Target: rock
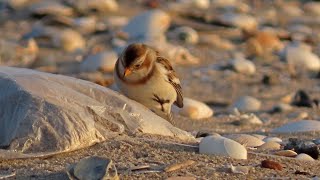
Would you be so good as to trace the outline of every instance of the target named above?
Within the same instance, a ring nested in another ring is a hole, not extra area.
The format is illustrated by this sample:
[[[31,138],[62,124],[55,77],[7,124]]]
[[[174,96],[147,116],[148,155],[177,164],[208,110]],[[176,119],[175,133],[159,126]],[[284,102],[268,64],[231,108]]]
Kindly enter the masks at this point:
[[[197,44],[199,40],[199,36],[196,30],[192,29],[191,27],[183,26],[178,28],[177,28],[172,31],[172,38],[175,38],[180,40],[186,43],[191,44]]]
[[[282,143],[282,139],[281,139],[277,137],[266,137],[262,140],[265,142],[273,142]]]
[[[167,30],[170,25],[171,18],[168,14],[161,10],[150,10],[136,16],[132,18],[129,22],[122,30],[129,35],[129,39],[131,40],[138,41],[152,41],[154,40],[162,42],[165,41],[165,36],[164,34]]]
[[[195,141],[194,137],[190,134],[175,127],[165,120],[157,116],[142,105],[133,101],[118,93],[90,82],[85,81],[66,76],[44,73],[26,69],[6,67],[0,67],[0,124],[4,125],[0,127],[0,147],[8,147],[0,152],[0,159],[9,159],[50,155],[81,149],[106,140],[127,132],[130,133],[140,133],[155,134],[174,137],[180,139]],[[14,103],[11,99],[15,99]]]
[[[298,155],[297,154],[296,159],[307,161],[314,161],[314,159],[310,156],[306,154],[302,153]]]
[[[57,32],[54,34],[53,35],[53,42],[56,46],[61,48],[65,51],[70,52],[74,52],[79,50],[83,50],[85,48],[86,44],[85,40],[82,36],[82,35],[75,31],[70,29],[66,29],[61,32]]]
[[[119,179],[116,168],[112,162],[112,160],[93,156],[95,157],[89,157],[82,159],[75,165],[70,167],[68,171],[68,174],[71,179],[75,177],[76,178],[80,180],[93,180],[102,179],[119,180]]]
[[[300,91],[297,91],[291,103],[292,105],[300,107],[313,107],[314,103],[314,102],[306,92],[302,90],[298,90]]]
[[[263,144],[262,145],[257,147],[259,150],[278,150],[282,147],[281,146],[279,143],[272,141],[268,141],[270,142],[267,142]]]
[[[292,110],[293,108],[291,105],[283,103],[279,103],[278,105],[274,106],[272,110],[270,110],[274,113],[279,112],[287,112]]]
[[[281,171],[283,168],[283,167],[280,163],[273,161],[269,160],[265,160],[261,162],[261,167],[266,168],[277,170]]]
[[[104,72],[113,72],[115,64],[118,58],[118,56],[115,52],[111,51],[109,52],[103,52],[87,56],[81,63],[80,66],[80,71],[85,72],[101,71]]]
[[[289,138],[289,141],[284,148],[285,149],[293,149],[299,154],[303,153],[306,154],[310,155],[312,158],[317,159],[318,159],[320,154],[320,150],[318,146],[314,143],[311,141],[300,140],[296,138]]]
[[[266,142],[264,142],[258,138],[255,137],[247,134],[231,134],[229,135],[225,135],[225,137],[233,140],[247,147],[255,147],[260,146],[265,143]]]
[[[238,125],[262,125],[263,123],[257,116],[251,113],[252,114],[245,114],[239,115],[235,117],[237,120],[233,122],[233,124]]]
[[[280,150],[282,151],[277,151],[273,154],[280,156],[290,157],[294,157],[298,155],[297,154],[295,151],[289,150]]]
[[[261,102],[255,98],[250,96],[243,96],[236,100],[235,102],[232,106],[231,105],[232,109],[237,108],[239,111],[244,112],[252,112],[259,111],[261,106]]]
[[[35,3],[30,6],[30,8],[29,8],[31,13],[37,15],[45,15],[62,16],[72,16],[73,14],[74,13],[72,8],[59,3],[54,1],[40,1],[39,3]]]
[[[298,46],[293,44],[288,44],[290,45],[287,45],[283,52],[286,60],[289,66],[292,66],[299,69],[304,68],[307,70],[312,71],[319,71],[320,69],[320,60],[318,56],[310,51]]]
[[[119,6],[116,0],[68,0],[69,4],[74,7],[77,11],[84,13],[88,13],[93,10],[101,13],[105,13],[117,11],[119,8]]]
[[[239,58],[240,59],[235,59],[230,62],[230,64],[235,71],[239,73],[249,75],[253,75],[256,71],[256,69],[254,63],[250,61],[245,59]]]
[[[199,152],[202,154],[211,154],[215,155],[228,156],[232,158],[239,159],[247,159],[247,151],[245,147],[235,141],[232,140],[224,137],[212,136],[207,136],[202,139],[199,145]]]
[[[212,109],[204,103],[188,98],[185,97],[183,100],[184,107],[182,108],[176,108],[174,107],[173,111],[178,113],[183,116],[188,117],[192,119],[204,119],[212,117],[213,113],[214,113]]]
[[[238,174],[248,174],[249,172],[249,167],[247,166],[235,166],[231,165],[230,167],[230,171],[233,173]]]
[[[276,74],[273,72],[269,74],[266,74],[263,76],[262,83],[266,85],[270,85],[269,86],[275,85],[280,83],[280,79],[279,74]]]
[[[221,21],[221,23],[239,28],[250,32],[256,30],[258,23],[255,18],[249,15],[245,14],[240,14],[232,13],[228,12],[228,13],[223,14],[217,18]]]
[[[274,133],[298,133],[309,132],[313,132],[320,131],[320,122],[315,120],[300,120],[302,121],[292,122],[288,123],[280,127],[276,128],[271,131]]]

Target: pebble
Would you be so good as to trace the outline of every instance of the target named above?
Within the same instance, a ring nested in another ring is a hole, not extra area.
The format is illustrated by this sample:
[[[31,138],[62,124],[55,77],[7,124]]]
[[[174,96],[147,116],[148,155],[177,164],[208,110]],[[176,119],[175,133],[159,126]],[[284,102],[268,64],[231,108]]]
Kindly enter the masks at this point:
[[[169,28],[171,19],[169,15],[165,12],[161,10],[150,10],[136,16],[132,18],[126,26],[124,26],[122,30],[129,35],[129,39],[137,41],[149,41],[147,40],[165,41],[165,37],[164,34],[167,30]]]
[[[314,159],[310,156],[307,154],[302,153],[298,155],[297,154],[296,159],[308,161],[314,161]]]
[[[273,142],[282,143],[282,139],[281,139],[277,137],[266,137],[262,140],[265,142]]]
[[[280,150],[282,151],[278,151],[274,153],[275,155],[289,157],[294,157],[298,155],[295,151],[289,150]]]
[[[239,174],[244,174],[244,175],[249,173],[249,169],[250,170],[248,166],[236,166],[230,165],[230,170],[232,173]]]
[[[255,64],[251,61],[245,59],[239,58],[240,59],[235,59],[230,62],[230,64],[235,71],[242,74],[251,75],[255,74],[256,70]]]
[[[103,52],[95,54],[90,55],[88,56],[81,62],[80,67],[80,71],[85,72],[101,71],[104,72],[113,72],[115,64],[118,58],[118,54],[112,51],[106,51],[108,52]]]
[[[314,102],[313,101],[310,97],[305,91],[301,90],[300,90],[298,91],[297,91],[293,98],[292,102],[291,103],[292,105],[300,107],[313,107]]]
[[[251,113],[252,114],[243,114],[236,117],[238,120],[234,122],[233,123],[233,124],[238,125],[262,125],[263,123],[256,115]]]
[[[60,32],[58,32],[53,35],[53,42],[56,46],[61,48],[65,51],[69,52],[73,52],[78,50],[82,50],[85,48],[86,44],[85,40],[80,33],[71,29],[67,29]]]
[[[320,122],[315,120],[302,120],[300,121],[294,122],[290,122],[272,130],[273,133],[296,133],[309,132],[313,132],[320,131]]]
[[[273,114],[275,112],[287,112],[292,110],[293,108],[291,105],[283,103],[278,103],[280,104],[275,105],[272,110]]]
[[[246,148],[237,142],[230,139],[224,137],[214,136],[207,136],[202,139],[199,145],[199,152],[202,154],[211,154],[215,155],[228,156],[232,158],[239,159],[247,159],[247,152]]]
[[[267,142],[258,147],[256,147],[260,150],[278,150],[282,147],[281,146],[279,143],[271,141]]]
[[[287,62],[289,65],[299,69],[304,68],[307,70],[312,71],[319,71],[320,69],[320,60],[318,56],[310,51],[298,46],[293,44],[288,44],[285,49],[284,47],[284,52],[285,58]]]
[[[41,15],[66,16],[72,16],[73,14],[74,13],[72,8],[64,5],[57,2],[51,1],[40,1],[39,3],[35,3],[31,5],[29,9],[32,14]]]
[[[182,41],[189,44],[197,44],[199,41],[199,36],[197,32],[197,31],[190,27],[184,26],[180,27],[179,27],[173,30],[172,33],[173,38],[177,38]]]
[[[184,104],[183,108],[173,108],[173,111],[178,113],[183,116],[188,117],[192,119],[197,119],[195,120],[210,118],[214,113],[212,109],[209,106],[202,102],[188,98],[185,97],[183,100],[183,104]]]
[[[253,31],[257,29],[258,23],[256,19],[253,16],[245,14],[241,14],[226,12],[228,13],[223,14],[217,18],[224,24],[232,26],[248,31]]]
[[[244,112],[252,112],[259,111],[261,106],[261,102],[257,99],[253,97],[249,96],[242,96],[234,102],[234,103],[231,107],[232,109],[237,108],[239,111]]]
[[[262,140],[268,136],[257,134],[252,134],[252,136],[256,137],[261,140]]]
[[[281,171],[283,168],[283,167],[280,163],[273,161],[269,160],[265,160],[261,162],[261,167],[266,168],[277,170]]]
[[[68,173],[68,174],[70,178],[74,176],[80,180],[88,180],[107,179],[111,179],[115,180],[119,179],[116,168],[111,160],[99,157],[93,156],[94,157],[89,157],[82,159],[75,165],[70,167]]]
[[[296,138],[289,138],[289,142],[284,146],[284,149],[294,149],[298,154],[302,153],[310,155],[312,158],[317,159],[318,159],[320,154],[320,150],[319,148],[314,142],[305,140],[300,140]]]
[[[225,135],[225,137],[229,138],[247,147],[255,147],[260,146],[265,143],[265,142],[256,137],[246,134],[228,134],[230,135]]]

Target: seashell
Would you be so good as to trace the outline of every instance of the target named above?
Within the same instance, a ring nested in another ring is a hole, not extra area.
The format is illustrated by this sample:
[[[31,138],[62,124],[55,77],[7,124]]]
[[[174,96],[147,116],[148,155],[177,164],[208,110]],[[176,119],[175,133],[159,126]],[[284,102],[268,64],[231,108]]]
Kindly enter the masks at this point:
[[[174,108],[173,110],[183,116],[188,117],[192,119],[201,119],[210,118],[213,114],[214,113],[212,109],[204,103],[188,98],[185,97],[183,100],[184,107],[180,109],[181,108]]]
[[[228,134],[230,135],[226,135],[224,136],[235,141],[247,147],[255,147],[260,146],[265,143],[264,141],[260,140],[260,139],[250,135],[246,134]]]
[[[235,71],[242,74],[252,75],[253,74],[257,71],[256,70],[254,63],[248,60],[240,58],[239,58],[232,60],[230,63],[230,64]]]
[[[33,4],[30,7],[30,11],[32,14],[41,15],[45,15],[62,16],[72,16],[74,13],[72,8],[65,6],[64,5],[54,1],[41,1],[41,2]]]
[[[261,162],[261,167],[266,168],[272,169],[279,170],[281,171],[283,168],[283,167],[280,163],[273,161],[269,160],[265,160]]]
[[[75,31],[70,29],[66,29],[61,32],[56,32],[53,36],[53,43],[58,47],[59,47],[68,52],[73,52],[77,50],[82,50],[85,48],[86,44],[84,39],[82,36],[82,35]]]
[[[249,172],[249,167],[247,166],[236,166],[230,165],[230,170],[232,173],[239,174],[248,174]]]
[[[68,171],[68,175],[72,180],[75,176],[77,179],[84,180],[105,179],[110,179],[117,180],[119,179],[116,168],[111,160],[99,157],[88,157],[80,160],[77,164],[70,167],[69,167]]]
[[[165,41],[165,37],[164,34],[167,30],[169,28],[171,19],[169,15],[163,11],[161,10],[150,10],[136,16],[132,18],[129,22],[122,30],[126,33],[128,33],[130,40],[141,41],[154,40]]]
[[[199,40],[199,36],[196,30],[192,29],[191,27],[183,26],[178,28],[177,28],[172,31],[172,34],[173,38],[178,38],[180,40],[190,44],[197,44]]]
[[[101,71],[106,72],[113,72],[115,64],[118,58],[118,56],[115,52],[111,51],[109,52],[103,52],[95,54],[90,55],[88,56],[81,62],[80,67],[80,71],[85,72]]]
[[[118,10],[119,8],[119,7],[118,3],[114,0],[69,0],[69,4],[70,4],[78,10],[76,11],[79,11],[83,13],[87,13],[93,10],[97,11],[101,13],[113,12]]]
[[[228,12],[228,13],[223,14],[217,18],[221,21],[221,23],[239,28],[250,32],[256,30],[258,25],[258,23],[255,18],[249,15],[245,14],[240,14],[232,13]]]
[[[257,134],[253,134],[250,136],[253,136],[261,140],[262,140],[268,136]]]
[[[237,117],[236,118],[240,119],[233,124],[240,125],[262,125],[263,123],[257,116],[251,113],[252,114],[244,114],[240,115]]]
[[[224,137],[214,136],[207,136],[202,139],[199,145],[199,152],[202,154],[211,154],[215,155],[228,156],[232,158],[239,159],[247,159],[247,151],[245,147],[235,141],[232,140]]]
[[[289,157],[293,157],[297,156],[297,153],[295,151],[289,150],[280,150],[282,151],[278,151],[274,153],[275,155]]]
[[[315,120],[300,120],[302,121],[292,122],[288,123],[280,127],[276,128],[271,131],[274,133],[296,133],[309,132],[313,132],[320,131],[320,122]]]
[[[306,70],[313,71],[319,71],[320,69],[320,60],[318,56],[310,51],[298,46],[293,44],[288,44],[290,45],[287,45],[283,52],[286,60],[289,66],[290,66],[301,69],[301,68],[305,68]]]
[[[250,96],[244,96],[242,97],[241,97],[237,100],[234,103],[231,107],[232,109],[236,108],[240,111],[245,112],[250,112],[259,111],[261,106],[261,102],[255,98]]]
[[[310,161],[314,161],[314,159],[310,156],[308,154],[302,153],[298,155],[294,158],[301,160]]]
[[[256,147],[260,150],[278,150],[282,147],[281,146],[279,143],[272,141],[268,141],[270,142],[267,142],[258,147]]]
[[[265,142],[273,142],[282,143],[282,139],[281,139],[277,137],[266,137],[262,140]]]

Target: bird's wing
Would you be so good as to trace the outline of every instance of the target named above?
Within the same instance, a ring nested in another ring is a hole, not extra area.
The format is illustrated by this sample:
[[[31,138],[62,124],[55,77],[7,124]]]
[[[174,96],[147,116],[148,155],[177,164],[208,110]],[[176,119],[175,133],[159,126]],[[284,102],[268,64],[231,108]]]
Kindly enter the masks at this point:
[[[181,108],[183,107],[183,98],[182,89],[180,83],[180,81],[177,76],[175,72],[172,67],[172,66],[168,60],[160,56],[158,56],[156,62],[160,64],[167,70],[167,75],[168,81],[174,88],[177,94],[177,98],[175,102],[174,101],[175,105],[176,105]]]

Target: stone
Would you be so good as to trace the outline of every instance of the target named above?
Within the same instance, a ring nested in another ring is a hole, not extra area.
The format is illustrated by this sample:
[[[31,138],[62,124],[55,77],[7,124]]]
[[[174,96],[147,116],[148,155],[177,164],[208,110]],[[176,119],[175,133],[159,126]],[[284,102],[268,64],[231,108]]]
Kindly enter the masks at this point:
[[[314,142],[305,140],[300,140],[296,138],[289,138],[289,142],[284,146],[284,149],[293,149],[299,154],[303,153],[306,154],[310,155],[312,158],[317,159],[319,158],[320,153],[320,149]]]
[[[310,156],[306,154],[302,153],[298,155],[297,154],[296,159],[307,161],[314,161],[314,159]]]
[[[197,44],[199,41],[199,36],[197,32],[197,31],[190,27],[184,26],[180,27],[179,27],[173,30],[172,33],[173,38],[177,39],[189,44]]]
[[[212,109],[207,105],[205,103],[188,98],[185,97],[183,100],[184,107],[182,108],[178,108],[174,107],[173,110],[173,111],[178,113],[183,116],[198,120],[199,119],[204,119],[212,117],[213,113],[214,113]]]
[[[215,155],[226,156],[237,159],[247,159],[247,152],[246,148],[237,142],[230,139],[224,137],[214,136],[207,136],[202,139],[199,145],[199,152],[202,154],[210,154]]]
[[[270,132],[277,133],[298,133],[311,132],[315,132],[320,131],[320,122],[315,120],[302,120],[300,121],[294,122],[290,122],[280,127],[274,129]]]
[[[93,180],[102,179],[119,180],[119,179],[116,168],[111,160],[99,157],[93,156],[95,157],[88,157],[80,160],[74,167],[70,167],[68,175],[72,177],[73,176],[80,180]]]
[[[118,93],[90,82],[66,76],[45,73],[27,69],[7,67],[0,67],[0,124],[4,125],[0,127],[0,146],[7,148],[0,151],[0,159],[10,159],[28,157],[35,157],[55,154],[65,152],[72,151],[90,146],[125,133],[143,133],[169,136],[188,141],[195,142],[195,138],[190,134],[173,126],[167,121],[161,118],[140,104]]]
[[[271,111],[274,113],[279,112],[287,112],[292,110],[294,108],[290,105],[285,103],[280,103],[276,105],[275,105]]]
[[[66,29],[61,32],[54,32],[56,33],[52,34],[53,38],[53,42],[55,45],[56,46],[61,48],[65,51],[69,52],[73,52],[81,50],[84,50],[86,44],[85,40],[81,34],[71,29]]]
[[[231,107],[232,109],[237,108],[239,111],[244,112],[252,112],[259,111],[261,106],[261,102],[257,99],[253,97],[249,96],[243,96],[239,98],[238,98]]]
[[[115,64],[118,58],[118,56],[115,52],[111,51],[110,52],[106,51],[108,52],[102,52],[87,56],[81,63],[80,66],[80,71],[84,72],[88,72],[99,71],[106,72],[110,73],[113,72]]]
[[[280,163],[273,161],[269,160],[265,160],[261,162],[261,167],[266,168],[277,170],[281,171],[283,168],[283,167]]]
[[[248,60],[240,58],[236,59],[235,59],[230,62],[230,64],[235,71],[242,74],[251,75],[255,74],[256,70],[254,63]]]
[[[257,29],[258,23],[256,19],[253,16],[245,14],[240,14],[227,12],[219,16],[218,18],[221,22],[221,23],[232,26],[248,31],[253,31]]]
[[[262,125],[263,123],[257,116],[251,113],[252,114],[244,114],[236,116],[235,115],[236,121],[233,122],[233,124],[238,125]]]
[[[247,147],[255,147],[263,145],[265,142],[261,140],[260,139],[250,135],[246,134],[228,134],[230,135],[226,135],[224,136],[235,141]]]

